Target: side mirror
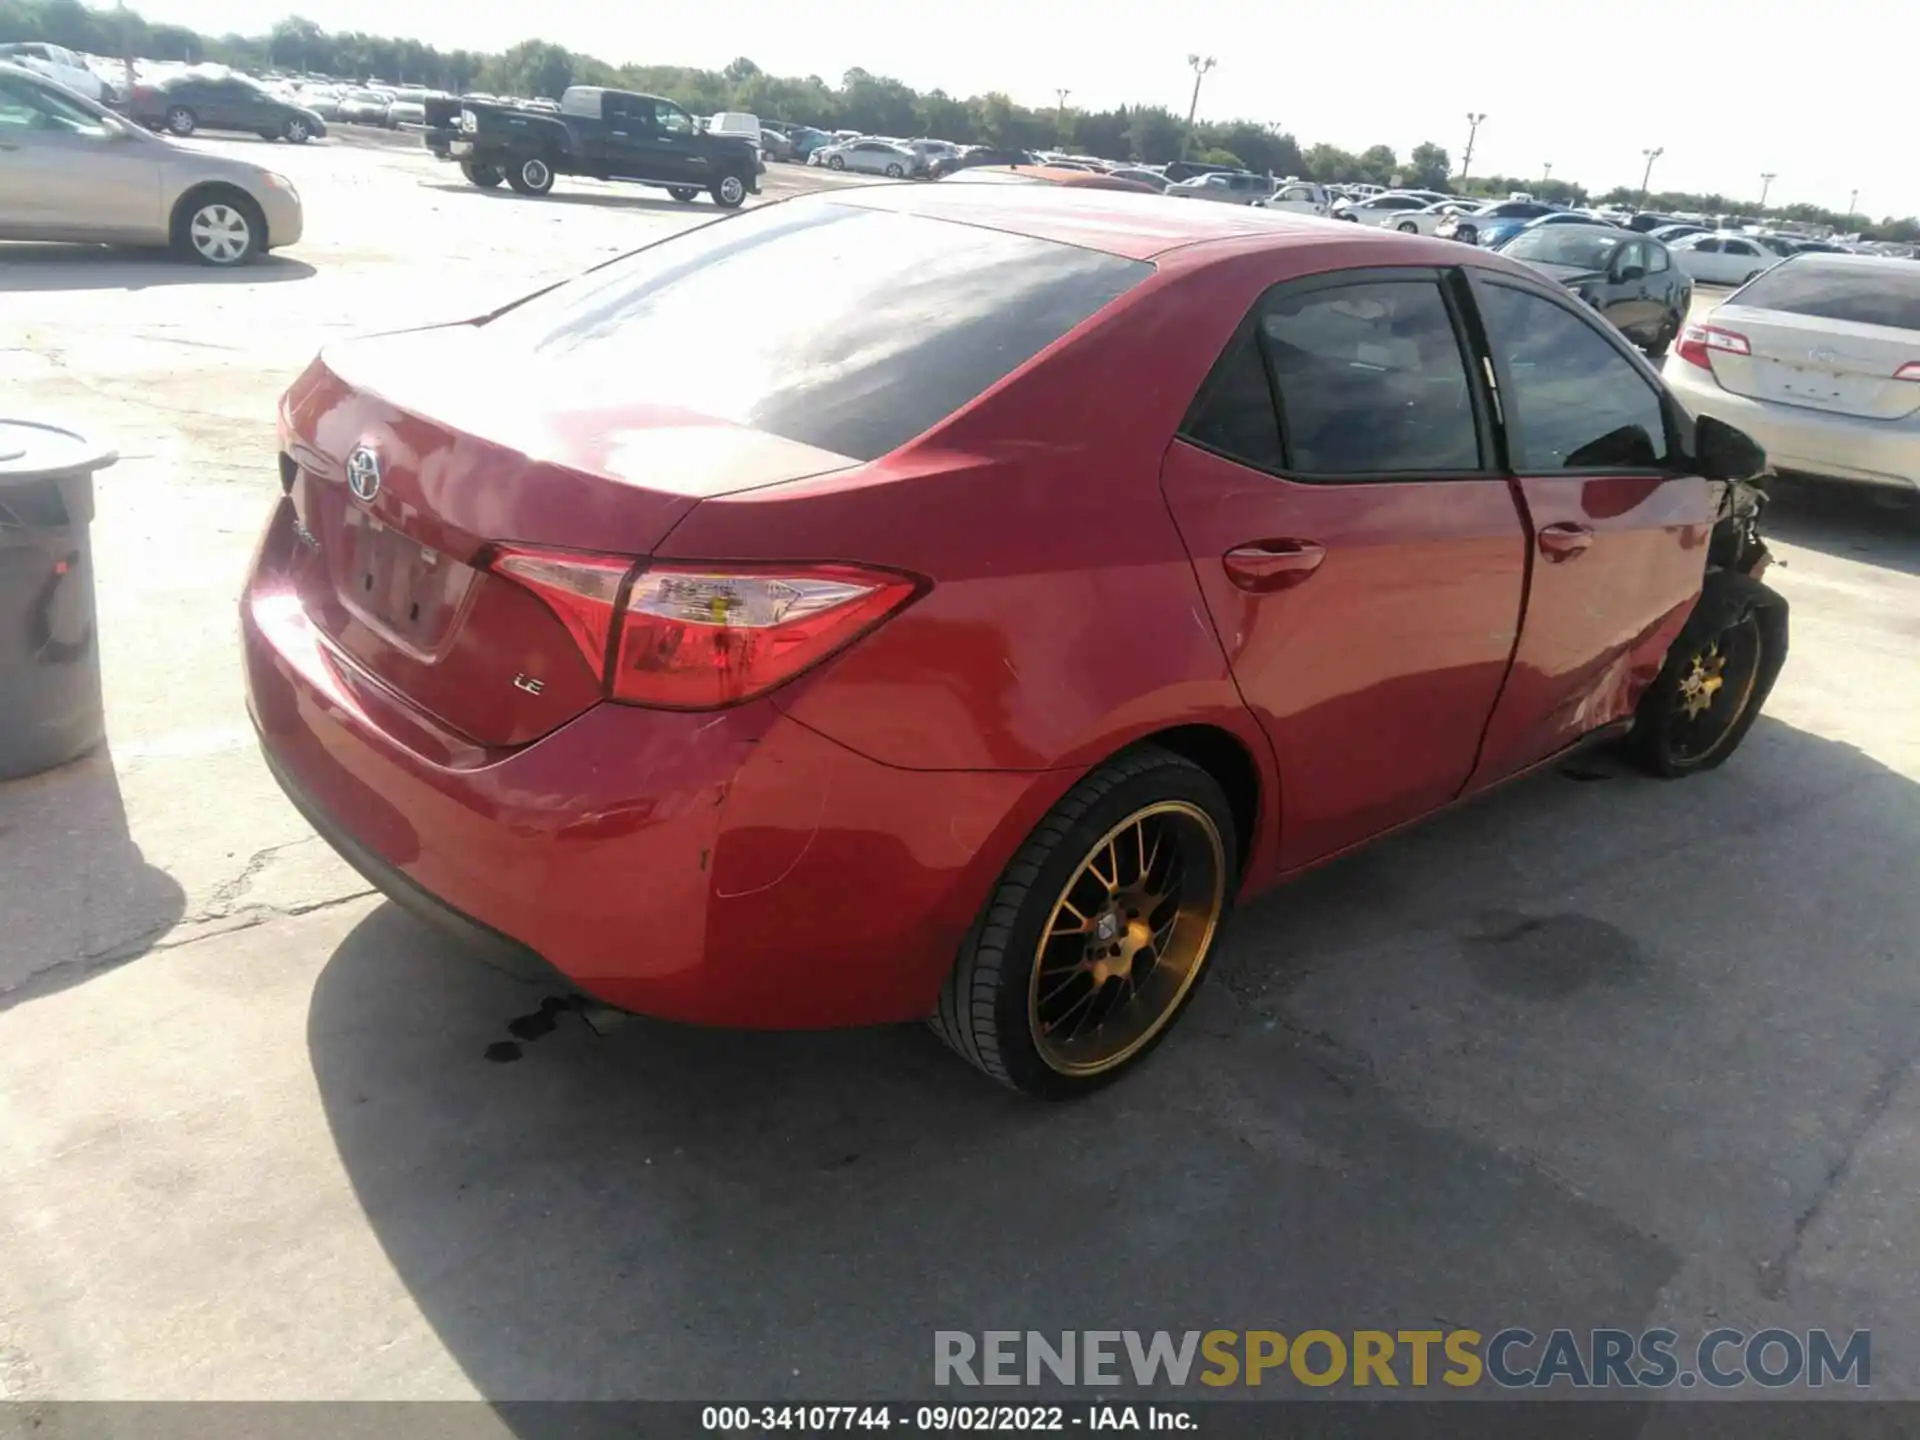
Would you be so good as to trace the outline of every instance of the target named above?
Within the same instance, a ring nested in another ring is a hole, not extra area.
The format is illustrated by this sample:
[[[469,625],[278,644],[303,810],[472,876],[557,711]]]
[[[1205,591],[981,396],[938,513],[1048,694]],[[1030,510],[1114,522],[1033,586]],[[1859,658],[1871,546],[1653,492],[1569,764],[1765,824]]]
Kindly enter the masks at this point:
[[[1629,283],[1645,279],[1647,272],[1645,267],[1629,265],[1622,268],[1616,272],[1613,278],[1620,283]]]
[[[1767,467],[1765,450],[1743,431],[1712,416],[1700,416],[1695,423],[1695,449],[1698,472],[1705,478],[1716,480],[1748,480],[1760,475]]]

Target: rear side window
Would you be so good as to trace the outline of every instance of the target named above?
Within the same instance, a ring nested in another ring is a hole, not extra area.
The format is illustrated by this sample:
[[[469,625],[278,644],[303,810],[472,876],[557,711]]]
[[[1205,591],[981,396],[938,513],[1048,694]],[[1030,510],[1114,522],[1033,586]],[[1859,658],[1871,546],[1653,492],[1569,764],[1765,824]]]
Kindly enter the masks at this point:
[[[1348,475],[1478,470],[1481,460],[1472,396],[1457,334],[1437,283],[1429,279],[1347,285],[1275,296],[1266,307],[1259,325],[1278,391],[1289,467],[1309,474]]]
[[[1458,473],[1480,469],[1481,454],[1472,393],[1455,328],[1436,281],[1410,278],[1276,292],[1261,302],[1253,328],[1220,360],[1183,432],[1187,438],[1249,465],[1325,478]]]
[[[1586,322],[1562,304],[1525,291],[1492,283],[1476,288],[1488,339],[1501,374],[1504,400],[1517,427],[1512,463],[1522,474],[1545,474],[1567,469],[1657,468],[1668,456],[1665,416],[1657,393],[1628,360]]]
[[[1739,292],[1739,305],[1831,320],[1920,331],[1920,266],[1893,260],[1853,264],[1794,259],[1766,271]]]
[[[758,210],[687,231],[611,263],[516,307],[489,323],[484,333],[506,349],[497,362],[558,366],[592,398],[676,408],[754,428],[859,460],[877,459],[944,419],[1153,272],[1152,266],[1095,251],[977,227],[829,202],[804,202]]]

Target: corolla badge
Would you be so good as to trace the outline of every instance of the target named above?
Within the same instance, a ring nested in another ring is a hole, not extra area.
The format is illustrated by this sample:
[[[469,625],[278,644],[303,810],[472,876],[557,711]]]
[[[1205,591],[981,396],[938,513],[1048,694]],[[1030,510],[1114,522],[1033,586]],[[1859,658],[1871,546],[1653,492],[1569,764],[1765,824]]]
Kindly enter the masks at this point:
[[[346,464],[347,483],[353,495],[362,502],[371,502],[379,493],[382,481],[381,467],[378,455],[368,447],[363,445],[355,448],[348,457]]]

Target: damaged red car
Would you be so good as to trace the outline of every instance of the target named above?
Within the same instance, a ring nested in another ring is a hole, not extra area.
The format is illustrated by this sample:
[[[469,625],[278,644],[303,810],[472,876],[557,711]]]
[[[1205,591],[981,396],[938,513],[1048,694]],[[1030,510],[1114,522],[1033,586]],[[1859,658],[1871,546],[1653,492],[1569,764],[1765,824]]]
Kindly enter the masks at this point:
[[[1725,761],[1750,727],[1786,655],[1786,605],[1758,579],[1761,451],[1731,427],[1689,418],[1630,344],[1560,287],[1497,255],[1414,236],[1082,188],[950,185],[851,190],[769,206],[678,234],[479,320],[331,345],[283,398],[279,496],[241,603],[249,703],[272,771],[319,832],[395,900],[618,1007],[685,1022],[784,1029],[928,1019],[957,1053],[999,1082],[1042,1097],[1082,1093],[1144,1058],[1195,994],[1235,901],[1587,744],[1617,739],[1653,774],[1682,777]]]

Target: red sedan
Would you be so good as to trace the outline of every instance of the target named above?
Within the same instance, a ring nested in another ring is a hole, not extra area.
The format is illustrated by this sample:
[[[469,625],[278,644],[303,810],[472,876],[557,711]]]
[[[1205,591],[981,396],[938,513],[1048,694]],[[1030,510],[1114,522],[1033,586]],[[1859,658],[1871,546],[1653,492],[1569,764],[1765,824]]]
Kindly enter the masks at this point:
[[[1749,727],[1786,653],[1785,605],[1759,581],[1758,448],[1724,424],[1690,421],[1636,351],[1587,307],[1515,262],[1443,242],[1255,211],[1048,185],[860,188],[767,207],[679,234],[481,320],[331,346],[286,393],[280,414],[282,488],[241,605],[250,705],[273,771],[320,832],[397,901],[554,968],[609,1004],[680,1021],[804,1028],[927,1018],[960,1055],[1008,1086],[1053,1097],[1097,1086],[1146,1054],[1193,995],[1232,902],[1594,740],[1621,736],[1656,774],[1682,775],[1723,761]]]

